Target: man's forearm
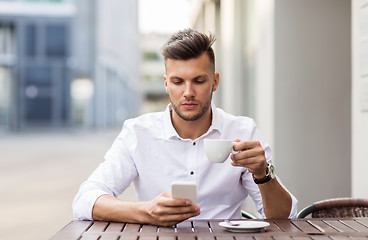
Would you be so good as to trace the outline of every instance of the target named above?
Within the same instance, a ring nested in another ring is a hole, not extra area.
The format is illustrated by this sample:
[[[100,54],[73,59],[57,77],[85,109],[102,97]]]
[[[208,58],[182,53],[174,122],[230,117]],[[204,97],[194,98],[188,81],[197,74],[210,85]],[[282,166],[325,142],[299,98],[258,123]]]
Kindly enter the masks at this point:
[[[200,214],[200,206],[196,204],[192,204],[186,199],[182,199],[172,198],[170,193],[164,192],[159,195],[150,201],[136,202],[128,202],[120,200],[110,195],[103,195],[98,198],[94,205],[92,212],[92,218],[95,220],[99,220],[120,222],[141,223],[163,226],[172,226],[185,220]]]
[[[141,223],[145,222],[145,218],[143,208],[143,202],[129,202],[123,201],[113,196],[109,195],[101,195],[96,201],[93,208],[92,213],[92,217],[94,220],[109,221],[120,222]]]
[[[286,219],[289,217],[292,206],[292,199],[290,195],[279,183],[275,177],[274,179],[266,183],[258,185],[261,192],[264,211],[266,218],[271,219]]]

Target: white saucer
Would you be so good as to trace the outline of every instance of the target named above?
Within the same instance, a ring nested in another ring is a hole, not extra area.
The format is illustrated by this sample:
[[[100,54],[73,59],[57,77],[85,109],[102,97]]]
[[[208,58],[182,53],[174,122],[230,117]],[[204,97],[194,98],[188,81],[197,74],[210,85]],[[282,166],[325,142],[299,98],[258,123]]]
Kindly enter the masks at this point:
[[[260,221],[253,221],[247,220],[243,221],[239,220],[240,221],[230,221],[232,222],[240,225],[235,226],[231,226],[231,225],[225,222],[221,222],[220,221],[219,226],[226,228],[228,231],[235,232],[257,232],[266,227],[270,225],[268,222]]]

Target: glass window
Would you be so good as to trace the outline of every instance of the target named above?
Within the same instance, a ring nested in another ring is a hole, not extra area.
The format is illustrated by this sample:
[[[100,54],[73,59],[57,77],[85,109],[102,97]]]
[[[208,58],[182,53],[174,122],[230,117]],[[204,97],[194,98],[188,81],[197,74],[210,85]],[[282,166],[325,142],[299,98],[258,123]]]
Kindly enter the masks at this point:
[[[69,109],[70,91],[70,80],[69,82],[70,76],[70,72],[67,68],[63,68],[63,70],[61,74],[62,83],[62,87],[61,91],[62,93],[61,112],[61,117],[63,121],[66,121],[68,119],[69,113]]]
[[[11,80],[12,82],[11,73],[11,69],[6,67],[1,67],[0,65],[0,129],[3,127],[9,127],[10,119],[10,113],[11,115],[10,109],[12,108],[11,93]]]
[[[26,68],[25,79],[27,85],[32,84],[36,85],[37,86],[51,86],[52,79],[51,78],[51,68],[47,66],[32,66]]]
[[[49,57],[58,57],[62,58],[67,56],[67,29],[65,25],[54,25],[50,26],[46,26],[46,56]]]
[[[29,121],[51,120],[52,114],[52,98],[43,97],[42,98],[28,99],[26,102],[26,119]]]
[[[24,40],[25,46],[25,52],[26,56],[31,57],[35,57],[36,55],[36,41],[37,43],[36,34],[37,34],[35,25],[27,25],[25,29],[25,42]]]

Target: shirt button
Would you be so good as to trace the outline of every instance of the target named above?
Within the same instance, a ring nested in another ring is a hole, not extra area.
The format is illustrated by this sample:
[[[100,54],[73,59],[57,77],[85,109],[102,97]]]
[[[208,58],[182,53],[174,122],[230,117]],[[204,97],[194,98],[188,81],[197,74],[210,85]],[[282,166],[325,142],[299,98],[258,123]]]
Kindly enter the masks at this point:
[[[193,145],[196,145],[196,142],[193,142]]]
[[[192,171],[189,173],[192,175],[195,173]]]

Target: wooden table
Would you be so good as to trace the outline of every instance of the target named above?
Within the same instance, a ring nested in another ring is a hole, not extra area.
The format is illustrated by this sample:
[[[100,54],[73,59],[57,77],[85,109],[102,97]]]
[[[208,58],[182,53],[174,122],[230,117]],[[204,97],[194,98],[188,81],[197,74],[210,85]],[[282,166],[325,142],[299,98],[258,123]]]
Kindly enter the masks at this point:
[[[198,240],[206,239],[215,240],[311,240],[368,240],[368,218],[332,219],[307,219],[266,221],[271,224],[260,232],[252,233],[234,233],[226,230],[218,225],[221,220],[208,220],[186,221],[179,224],[175,227],[160,227],[149,225],[93,221],[72,221],[56,234],[52,239],[60,239],[64,240],[73,239],[97,239],[102,240],[106,239],[131,240],[179,240],[183,239]]]

